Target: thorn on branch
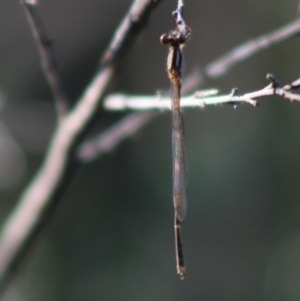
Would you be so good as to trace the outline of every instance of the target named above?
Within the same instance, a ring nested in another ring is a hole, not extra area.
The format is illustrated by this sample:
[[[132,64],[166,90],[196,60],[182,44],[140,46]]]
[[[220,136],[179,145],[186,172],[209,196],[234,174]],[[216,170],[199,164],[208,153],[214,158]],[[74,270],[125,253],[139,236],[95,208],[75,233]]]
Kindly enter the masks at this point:
[[[271,87],[275,89],[279,87],[280,85],[279,81],[278,80],[273,74],[269,73],[268,73],[266,77],[268,81],[269,80],[271,84]]]
[[[274,75],[270,74],[268,74],[267,77],[267,79],[271,81],[271,85],[270,86],[265,88],[266,89],[270,88],[273,90],[273,94],[277,95],[289,100],[290,102],[294,102],[295,101],[300,102],[300,95],[296,93],[291,92],[291,90],[296,89],[298,89],[300,86],[300,78],[297,79],[291,83],[284,86],[285,87],[280,87],[279,81],[277,79]]]
[[[236,96],[238,91],[238,88],[233,88],[231,91],[230,96]]]
[[[238,89],[239,88],[234,88],[231,90],[230,97],[233,97],[237,95]],[[235,103],[234,101],[230,103],[232,104],[234,109],[236,109],[240,103],[236,102]]]

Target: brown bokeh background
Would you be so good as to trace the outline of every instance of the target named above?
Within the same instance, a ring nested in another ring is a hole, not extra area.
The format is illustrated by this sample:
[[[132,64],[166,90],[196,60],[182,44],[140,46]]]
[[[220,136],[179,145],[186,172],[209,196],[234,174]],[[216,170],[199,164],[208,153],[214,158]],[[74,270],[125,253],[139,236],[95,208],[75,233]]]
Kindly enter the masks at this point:
[[[273,301],[300,301],[300,105],[274,97],[261,100],[258,108],[243,105],[236,109],[226,106],[186,110],[184,115],[189,179],[188,191],[189,207],[187,217],[183,224],[183,235],[187,272],[186,281],[180,281],[175,272],[172,193],[170,116],[168,112],[162,112],[157,119],[112,152],[81,168],[68,188],[56,212],[30,253],[17,280],[6,294],[6,300],[73,300],[138,300]],[[55,124],[55,116],[51,94],[41,70],[37,49],[19,1],[2,0],[0,4],[0,85],[5,104],[0,113],[2,132],[0,127],[0,218],[4,221],[41,163]],[[49,34],[54,39],[56,52],[67,88],[73,99],[79,96],[95,71],[98,60],[132,1],[86,0],[40,0],[39,10]],[[296,17],[297,1],[264,0],[214,0],[186,1],[185,18],[193,30],[193,39],[185,51],[185,75],[198,66],[204,66],[239,44],[284,25]],[[159,36],[173,27],[171,13],[176,6],[176,1],[165,1],[152,14],[148,26],[129,55],[115,83],[114,91],[132,94],[153,94],[168,87],[168,81],[165,70],[166,49],[159,44]],[[272,71],[284,84],[299,76],[300,39],[296,37],[259,53],[231,69],[226,76],[214,81],[206,81],[205,88],[218,88],[223,93],[228,93],[235,86],[242,93],[257,90],[267,85],[265,75]],[[93,131],[97,133],[110,126],[127,113],[105,112]]]

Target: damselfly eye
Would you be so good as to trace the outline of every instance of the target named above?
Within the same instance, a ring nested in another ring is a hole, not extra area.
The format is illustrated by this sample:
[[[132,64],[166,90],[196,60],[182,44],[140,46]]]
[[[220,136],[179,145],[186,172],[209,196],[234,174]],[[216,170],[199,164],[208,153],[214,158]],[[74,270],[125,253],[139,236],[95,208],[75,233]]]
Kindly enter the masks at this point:
[[[163,34],[160,38],[160,43],[164,45],[169,44],[171,40],[170,39],[168,34]]]

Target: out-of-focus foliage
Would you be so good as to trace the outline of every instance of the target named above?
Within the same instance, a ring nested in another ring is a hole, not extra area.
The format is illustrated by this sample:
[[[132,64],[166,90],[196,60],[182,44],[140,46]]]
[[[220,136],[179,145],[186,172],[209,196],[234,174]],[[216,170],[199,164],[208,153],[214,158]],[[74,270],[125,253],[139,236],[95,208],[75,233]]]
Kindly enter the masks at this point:
[[[112,153],[84,167],[79,171],[46,229],[28,258],[17,280],[6,295],[7,300],[90,300],[167,300],[245,301],[252,300],[295,301],[300,299],[300,105],[277,98],[262,99],[259,107],[242,106],[235,110],[229,106],[185,111],[186,140],[189,180],[188,192],[189,208],[187,219],[183,222],[183,238],[187,269],[187,279],[183,282],[176,277],[173,230],[173,209],[171,193],[171,141],[169,113],[164,113],[138,134],[124,143]],[[55,118],[51,94],[41,71],[38,53],[19,1],[1,0],[0,7],[0,84],[6,98],[0,117],[16,144],[20,161],[13,161],[12,172],[24,167],[23,155],[28,169],[21,181],[9,190],[0,187],[0,214],[2,222],[13,207],[20,194],[29,182],[40,164],[54,127]],[[39,8],[47,31],[54,40],[57,57],[68,89],[75,101],[91,78],[99,58],[109,41],[116,27],[132,1],[84,0],[41,0]],[[185,74],[189,73],[196,66],[205,65],[241,43],[277,28],[293,20],[296,15],[297,1],[265,0],[214,0],[186,1],[185,16],[193,31],[193,39],[185,51]],[[124,65],[115,84],[115,91],[150,94],[169,86],[165,70],[166,49],[159,44],[159,35],[173,28],[172,14],[177,2],[165,0],[153,14],[148,25]],[[256,55],[231,70],[226,77],[206,83],[206,87],[215,87],[227,94],[234,86],[245,92],[261,88],[266,84],[265,75],[271,71],[284,83],[299,77],[299,63],[300,39],[296,37]],[[121,114],[105,113],[93,131],[99,132],[119,119]],[[0,173],[13,152],[3,159],[1,150],[9,147],[0,136]]]

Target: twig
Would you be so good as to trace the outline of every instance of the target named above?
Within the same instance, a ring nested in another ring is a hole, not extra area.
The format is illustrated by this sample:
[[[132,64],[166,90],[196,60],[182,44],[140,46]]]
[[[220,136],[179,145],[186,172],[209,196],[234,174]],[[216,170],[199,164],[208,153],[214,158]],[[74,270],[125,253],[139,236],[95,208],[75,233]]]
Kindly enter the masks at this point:
[[[299,89],[300,87],[300,78],[299,78],[295,80],[290,84],[286,85],[283,87],[286,91],[297,89]]]
[[[128,109],[131,110],[170,110],[171,106],[169,98],[160,96],[156,97],[150,96],[130,96],[122,94],[113,94],[108,96],[105,100],[104,106],[107,110],[114,111],[120,111]],[[207,97],[208,95],[212,95],[217,94],[218,90],[212,90],[208,91],[200,91],[193,94],[185,96],[181,98],[181,108],[203,107],[211,105],[216,105],[230,103],[238,103],[247,102],[253,105],[257,104],[254,100],[240,96],[236,96],[232,94],[212,97]]]
[[[289,91],[300,88],[300,79],[295,80],[290,84],[285,85],[284,87],[280,87],[278,82],[274,75],[268,74],[267,77],[271,82],[271,84],[260,90],[241,95],[237,95],[237,89],[233,89],[231,93],[227,95],[211,96],[217,94],[217,90],[200,91],[193,94],[181,98],[181,108],[201,107],[201,108],[212,105],[229,104],[237,105],[243,103],[248,103],[256,107],[257,103],[256,99],[259,98],[274,95],[280,96],[290,101],[295,101],[300,102],[300,95]],[[107,110],[116,111],[120,111],[128,109],[133,110],[170,110],[171,106],[169,98],[160,96],[155,97],[151,96],[130,96],[122,94],[110,94],[105,100],[104,106]]]
[[[119,32],[126,33],[122,39],[118,39],[118,34],[114,35],[118,42],[114,43],[116,52],[114,56],[101,67],[79,101],[77,106],[60,120],[58,127],[53,137],[44,162],[35,178],[21,197],[17,206],[4,224],[0,239],[0,290],[3,291],[16,274],[21,263],[59,201],[59,197],[66,189],[73,175],[73,154],[78,143],[82,139],[82,135],[86,130],[90,121],[93,117],[100,100],[104,97],[108,85],[111,81],[116,71],[116,65],[123,54],[122,49],[128,49],[128,44],[131,45],[141,30],[143,25],[151,12],[161,0],[154,1],[148,0],[136,0],[133,4],[119,28]],[[133,26],[135,30],[129,30]]]
[[[217,59],[203,68],[198,68],[192,73],[186,77],[185,81],[185,85],[190,91],[197,88],[201,84],[203,84],[206,79],[213,79],[221,77],[233,67],[240,62],[259,52],[285,40],[296,35],[296,34],[300,32],[300,18],[276,30],[249,41],[233,49],[226,54]]]
[[[205,68],[205,74],[210,78],[216,78],[220,76],[237,63],[262,50],[270,47],[278,43],[299,33],[300,29],[300,20],[298,19],[293,22],[279,29],[267,34],[252,40],[240,46],[235,48],[231,51],[217,60],[210,64]]]
[[[53,45],[52,41],[48,36],[44,28],[38,13],[37,10],[37,1],[31,0],[22,0],[21,3],[22,4],[35,39],[41,58],[42,66],[46,77],[54,97],[56,106],[57,114],[61,117],[65,115],[69,109],[70,105],[70,100],[68,97],[63,84],[62,79],[53,50]]]
[[[113,63],[117,65],[122,61],[135,42],[141,31],[147,24],[149,16],[155,6],[163,0],[135,0],[131,8],[129,13],[124,17],[122,24],[115,33],[113,38],[109,46],[105,52],[101,59],[101,66],[105,66],[109,65]],[[123,44],[122,48],[118,47]]]
[[[117,123],[102,133],[90,140],[83,144],[79,149],[77,154],[79,159],[84,162],[89,162],[99,157],[100,156],[110,152],[118,146],[122,141],[135,134],[141,127],[146,125],[151,119],[158,114],[154,111],[143,111],[145,112],[134,113],[127,116]]]

